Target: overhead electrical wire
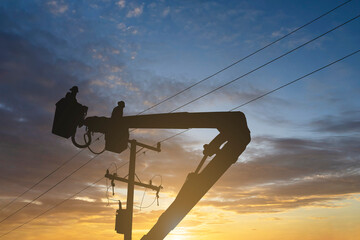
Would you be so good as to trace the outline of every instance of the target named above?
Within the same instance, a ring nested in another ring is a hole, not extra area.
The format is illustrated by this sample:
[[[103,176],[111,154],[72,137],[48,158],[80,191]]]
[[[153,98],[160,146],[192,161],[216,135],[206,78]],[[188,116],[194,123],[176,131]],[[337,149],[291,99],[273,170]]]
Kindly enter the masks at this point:
[[[170,113],[174,112],[179,109],[193,103],[194,102],[230,84],[266,66],[278,60],[303,47],[320,38],[330,33],[347,24],[359,18],[360,14],[331,29],[306,42],[279,56],[275,58],[244,74],[224,84],[223,84],[216,88],[192,100],[170,111]],[[160,141],[161,142],[167,141],[167,140],[179,135],[180,135],[190,130],[191,129],[187,129],[170,137]],[[127,162],[123,164],[125,165],[129,162]],[[143,151],[147,153],[147,150]],[[141,113],[137,114],[138,115]]]
[[[0,221],[0,224],[23,209],[34,202],[35,201],[57,186],[61,183],[63,182],[75,173],[95,159],[95,158],[100,155],[95,155],[86,162],[69,174],[61,180],[48,189],[26,204],[17,210],[6,217]]]
[[[360,49],[359,49],[355,51],[324,66],[317,69],[298,78],[272,90],[265,93],[236,107],[229,110],[230,111],[232,111],[236,109],[251,103],[270,94],[279,90],[294,83],[303,79],[315,73],[325,69],[354,55],[360,52]],[[20,225],[6,233],[0,236],[0,238],[12,232],[28,223],[41,216],[53,209],[57,207],[66,201],[70,199],[79,194],[88,188],[94,185],[98,182],[104,178],[105,177],[103,177],[98,180],[92,184],[83,189],[77,193],[66,199],[53,206],[53,207],[40,214],[28,221]],[[170,137],[166,139],[169,139],[178,135],[180,134],[177,134]],[[164,140],[161,141],[165,141],[165,138]]]
[[[333,28],[322,34],[321,34],[314,38],[302,44],[283,54],[263,64],[232,80],[224,84],[223,84],[216,88],[182,105],[170,111],[170,113],[174,112],[188,105],[193,103],[198,100],[222,88],[233,83],[234,82],[244,77],[249,75],[254,72],[274,62],[291,53],[301,48],[318,39],[326,35],[343,26],[355,20],[360,17],[360,14],[339,25]],[[185,130],[180,132],[167,138],[160,141],[161,142],[163,142],[182,134],[190,130],[191,129],[187,129]],[[147,153],[147,150],[143,151]]]
[[[328,34],[345,25],[359,18],[360,14],[335,27],[329,30],[322,34],[321,34],[314,38],[308,41],[277,57],[246,73],[224,84],[223,84],[216,88],[192,100],[176,108],[169,112],[174,112],[179,109],[184,107],[214,92],[224,87],[229,85],[234,82],[244,77],[249,75],[254,72],[278,60],[301,48],[318,39]]]
[[[163,103],[168,101],[173,98],[190,89],[201,83],[206,81],[211,78],[232,67],[252,56],[265,49],[280,41],[293,34],[309,25],[325,16],[339,8],[347,4],[353,0],[349,0],[324,13],[316,18],[310,21],[282,36],[266,45],[234,62],[227,66],[197,82],[174,94],[157,103],[142,111],[135,115],[140,115]],[[180,106],[180,107],[172,111],[171,112],[175,111],[179,109],[184,106]],[[129,132],[133,132],[138,128],[134,128]],[[185,106],[189,104],[191,103],[184,105]],[[194,100],[195,101],[199,99]]]
[[[0,209],[0,211],[11,205],[11,204],[17,200],[25,194],[31,190],[46,179],[57,171],[72,160],[81,153],[84,149],[83,149],[79,151],[69,159],[68,160],[64,162],[55,169],[48,174],[40,180],[34,184],[25,191],[19,195],[7,204]]]
[[[145,188],[143,194],[141,202],[139,208],[140,212],[143,208],[144,209],[151,207],[155,202],[158,196],[156,194],[154,198],[154,199],[151,203],[144,207],[142,207],[146,191],[147,191],[147,188]],[[160,179],[160,186],[162,186],[162,176],[160,175],[157,175],[153,176],[150,180],[151,183],[155,177],[159,177]]]
[[[157,103],[137,114],[139,115],[175,97],[197,85],[215,76],[241,62],[263,50],[293,34],[311,24],[327,15],[341,7],[351,2],[353,0],[349,0],[342,3],[328,11],[315,18],[299,27],[277,39],[264,46],[240,59],[223,68],[216,72],[195,83],[184,89],[172,95]],[[35,187],[40,183],[56,172],[62,167],[68,163],[72,160],[83,151],[86,149],[82,149],[68,160],[63,163],[58,167],[43,178],[39,181],[34,184],[29,188],[10,202],[0,209],[0,211],[4,209],[10,205]],[[183,105],[176,109],[171,112],[176,111],[176,110],[186,105]],[[187,103],[187,105],[191,103]],[[92,152],[95,154],[97,153]],[[194,100],[195,101],[198,99]],[[101,153],[104,151],[100,152]]]
[[[57,207],[74,197],[82,192],[95,185],[105,177],[101,177],[101,178],[97,180],[91,184],[84,188],[78,192],[63,200],[52,207],[41,213],[29,220],[20,225],[5,233],[0,236],[0,238],[5,236],[14,231],[29,223],[47,213]]]
[[[326,35],[343,26],[359,18],[360,14],[335,27],[302,44],[283,54],[265,63],[258,67],[257,67],[250,71],[224,84],[223,84],[216,88],[180,106],[170,111],[170,113],[174,112],[179,109],[193,103],[198,100],[234,82],[270,64],[291,53],[301,48],[318,39]],[[160,141],[161,142],[167,141],[167,140],[182,134],[190,130],[191,129],[187,129],[183,131],[169,137]],[[147,153],[147,150],[143,151]]]
[[[331,66],[343,60],[360,52],[360,48],[359,50],[353,52],[347,55],[328,64],[315,70],[296,79],[278,87],[263,94],[244,103],[233,108],[228,111],[231,112],[248,104],[264,97],[285,87],[301,80],[313,74]],[[182,134],[186,132],[191,130],[192,129],[187,129],[185,130],[180,132],[162,140],[159,142],[163,142],[173,138]]]
[[[347,24],[355,20],[360,17],[360,14],[335,27],[302,44],[283,54],[250,71],[214,89],[190,101],[178,107],[171,111],[169,112],[173,112],[198,100],[222,88],[246,76],[266,66],[299,49],[320,38]],[[0,222],[1,223],[9,217],[10,217],[15,214],[22,209],[46,193],[47,192],[45,192],[38,197],[33,200],[25,205],[21,208],[1,221]],[[55,186],[59,184],[60,182],[55,185]],[[99,155],[94,155],[97,156]]]
[[[318,20],[334,11],[343,6],[351,2],[353,0],[349,0],[324,13],[308,22],[288,33],[269,43],[255,51],[249,54],[234,62],[227,66],[208,76],[199,81],[172,95],[155,104],[140,112],[136,115],[139,115],[148,111],[165,102],[166,102],[175,97],[190,89],[199,84],[211,78],[232,67],[252,56],[265,49],[293,34],[311,24]]]
[[[242,104],[235,107],[228,111],[233,111],[248,104],[266,96],[285,87],[303,79],[309,76],[326,68],[343,60],[353,55],[357,54],[360,50],[360,49],[347,55],[322,67],[315,70],[296,79],[278,87],[261,95]]]
[[[352,1],[350,0],[343,3],[323,14],[307,23],[263,47],[248,55],[224,68],[213,74],[197,82],[185,89],[171,96],[141,112],[136,115],[139,115],[165,102],[199,84],[235,65],[240,62],[272,45],[281,40],[303,28],[321,18],[344,5]],[[280,56],[245,74],[227,83],[216,88],[209,92],[194,99],[187,103],[182,105],[171,111],[173,112],[202,98],[212,93],[253,72],[279,59],[292,52],[325,35],[346,24],[360,17],[360,15],[355,17],[340,25],[299,46],[296,48]],[[1,223],[27,206],[45,194],[66,179],[76,172],[91,161],[98,155],[96,155],[86,163],[59,182],[39,196],[12,214],[11,214],[1,221],[0,222]],[[59,167],[23,193],[4,207],[1,209],[3,209],[15,201],[27,192],[44,180],[73,159],[84,150],[81,150],[71,158],[65,162]],[[189,129],[183,131],[165,139],[159,142],[164,142],[189,130]],[[122,165],[123,166],[127,164],[127,162]]]
[[[8,203],[0,209],[0,211],[1,211],[9,206],[20,198],[35,187],[45,180],[60,169],[68,163],[72,161],[74,159],[87,148],[84,148],[80,150],[75,154],[67,160],[62,163],[56,168],[45,176],[30,187],[22,193]],[[99,140],[99,138],[97,138],[94,142]],[[92,152],[94,153],[93,150]]]

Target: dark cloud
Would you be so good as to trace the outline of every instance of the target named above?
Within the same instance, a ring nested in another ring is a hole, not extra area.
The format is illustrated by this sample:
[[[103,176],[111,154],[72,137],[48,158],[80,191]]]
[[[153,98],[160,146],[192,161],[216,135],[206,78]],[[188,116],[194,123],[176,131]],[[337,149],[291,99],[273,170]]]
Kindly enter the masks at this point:
[[[347,111],[340,114],[342,115],[336,116],[328,116],[325,118],[314,121],[311,125],[312,125],[315,131],[325,133],[348,134],[352,134],[357,133],[357,135],[360,131],[360,112],[358,111]]]
[[[287,210],[302,207],[327,207],[331,208],[340,207],[336,204],[336,200],[340,200],[343,198],[327,197],[318,197],[297,199],[295,198],[282,199],[276,198],[263,198],[253,197],[249,196],[249,199],[242,199],[234,201],[226,201],[222,202],[203,200],[200,204],[204,206],[215,206],[219,208],[224,210],[231,211],[242,214],[259,213],[273,213],[287,211]]]
[[[247,162],[238,162],[224,175],[210,192],[207,199],[202,204],[216,206],[241,213],[286,211],[288,209],[309,206],[338,207],[337,201],[360,192],[360,164],[357,147],[359,143],[359,139],[344,137],[325,138],[316,140],[307,139],[277,138],[260,137],[253,139],[253,144],[265,145],[269,148],[254,150],[263,152],[255,154],[250,144],[249,149],[249,156]],[[224,201],[213,201],[212,198],[220,198]],[[347,144],[351,141],[352,145]]]

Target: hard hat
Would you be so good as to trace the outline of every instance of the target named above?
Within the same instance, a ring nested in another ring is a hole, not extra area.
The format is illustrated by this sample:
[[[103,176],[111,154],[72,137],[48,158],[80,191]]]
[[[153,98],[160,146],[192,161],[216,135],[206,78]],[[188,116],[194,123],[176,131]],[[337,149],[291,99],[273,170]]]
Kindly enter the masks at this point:
[[[124,101],[120,101],[116,104],[118,104],[118,106],[123,107],[125,107],[125,102]]]
[[[70,90],[70,91],[78,93],[76,92],[80,92],[79,91],[77,86],[73,86]]]

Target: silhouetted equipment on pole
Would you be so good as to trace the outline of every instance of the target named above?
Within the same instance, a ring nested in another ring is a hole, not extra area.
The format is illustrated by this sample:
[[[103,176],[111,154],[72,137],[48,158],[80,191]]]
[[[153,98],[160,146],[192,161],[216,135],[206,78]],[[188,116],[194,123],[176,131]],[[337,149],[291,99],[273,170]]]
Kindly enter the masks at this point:
[[[146,240],[156,240],[163,239],[188,213],[216,182],[237,159],[249,143],[251,139],[245,116],[242,112],[209,112],[191,113],[183,112],[181,113],[171,113],[130,116],[124,116],[118,119],[103,117],[89,117],[85,119],[83,123],[87,128],[87,135],[93,132],[105,133],[105,138],[107,150],[119,153],[126,149],[129,138],[129,128],[148,128],[171,129],[208,128],[214,128],[218,129],[219,133],[210,143],[204,145],[203,157],[195,171],[189,174],[175,200],[161,216],[151,230],[141,239]],[[133,203],[132,195],[134,186],[135,164],[136,144],[138,144],[135,140],[131,140],[131,153],[129,171],[127,203]],[[205,162],[206,158],[214,156],[212,160],[200,171]],[[131,215],[127,212],[124,216],[132,221],[132,209]],[[87,145],[91,144],[91,140],[89,137],[84,144]],[[120,227],[118,231],[122,232],[124,228]],[[131,236],[131,226],[130,229],[130,238]]]
[[[160,143],[158,143],[156,148],[136,141],[137,140],[129,140],[130,144],[130,160],[128,178],[129,179],[118,177],[116,173],[111,175],[107,169],[105,177],[109,179],[113,182],[115,180],[124,182],[128,184],[127,201],[126,205],[126,209],[122,209],[120,201],[119,204],[119,210],[117,210],[116,218],[115,229],[117,233],[124,234],[124,240],[131,240],[132,234],[132,225],[133,209],[133,205],[134,187],[135,185],[151,189],[157,192],[156,195],[158,197],[159,192],[162,188],[162,186],[155,186],[151,183],[147,184],[140,182],[135,181],[135,173],[136,151],[136,147],[139,146],[143,148],[147,148],[147,149],[159,152],[161,151],[160,147]]]
[[[130,224],[131,224],[129,216],[127,209],[122,209],[122,205],[120,200],[119,203],[119,208],[116,212],[115,225],[115,229],[117,233],[122,234],[126,234],[129,232],[130,228]]]

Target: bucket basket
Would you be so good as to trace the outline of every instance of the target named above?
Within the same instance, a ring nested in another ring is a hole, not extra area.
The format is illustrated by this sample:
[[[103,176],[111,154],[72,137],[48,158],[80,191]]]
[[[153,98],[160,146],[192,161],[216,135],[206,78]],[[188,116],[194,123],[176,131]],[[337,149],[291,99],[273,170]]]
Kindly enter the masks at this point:
[[[53,134],[66,138],[68,138],[75,135],[77,127],[81,127],[87,113],[88,107],[83,105],[72,99],[63,98],[56,103],[56,108],[55,113],[52,130]]]

